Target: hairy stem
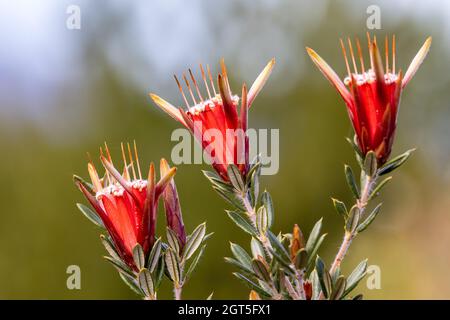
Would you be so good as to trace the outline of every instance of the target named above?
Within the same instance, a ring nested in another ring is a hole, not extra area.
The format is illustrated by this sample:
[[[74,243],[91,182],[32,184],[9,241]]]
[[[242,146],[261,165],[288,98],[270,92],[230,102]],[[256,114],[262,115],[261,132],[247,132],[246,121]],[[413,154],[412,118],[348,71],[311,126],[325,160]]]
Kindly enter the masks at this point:
[[[174,296],[175,300],[181,300],[182,288],[181,286],[175,285],[174,286]]]
[[[306,294],[304,289],[303,272],[298,270],[296,270],[296,279],[298,283],[297,290],[301,301],[302,300],[306,300]]]
[[[240,195],[241,199],[248,214],[250,220],[254,228],[257,229],[256,224],[256,214],[255,209],[251,204],[249,197],[247,194],[245,194]],[[265,234],[260,234],[258,238],[261,242],[267,254],[271,259],[272,257],[272,252],[271,254],[272,248],[270,242]]]
[[[349,249],[351,245],[353,240],[357,234],[356,230],[352,232],[346,231],[342,242],[330,269],[330,274],[332,274],[339,268]],[[358,208],[360,213],[360,217],[362,217],[366,208],[369,199],[370,193],[377,180],[377,176],[370,177],[366,176],[365,182],[361,189],[361,195],[359,199],[357,199],[356,204]],[[320,295],[319,299],[324,299],[323,291]]]

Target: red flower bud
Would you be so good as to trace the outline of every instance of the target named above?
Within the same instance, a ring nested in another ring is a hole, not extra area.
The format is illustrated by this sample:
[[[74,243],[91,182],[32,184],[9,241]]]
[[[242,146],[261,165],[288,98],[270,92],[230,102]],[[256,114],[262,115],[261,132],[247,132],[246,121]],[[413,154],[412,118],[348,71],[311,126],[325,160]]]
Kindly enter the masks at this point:
[[[163,197],[167,226],[177,235],[180,245],[181,250],[186,243],[186,236],[178,194],[176,186],[173,178],[165,189],[163,193]],[[166,175],[170,171],[170,167],[165,159],[161,159],[160,164],[160,172],[161,176]]]

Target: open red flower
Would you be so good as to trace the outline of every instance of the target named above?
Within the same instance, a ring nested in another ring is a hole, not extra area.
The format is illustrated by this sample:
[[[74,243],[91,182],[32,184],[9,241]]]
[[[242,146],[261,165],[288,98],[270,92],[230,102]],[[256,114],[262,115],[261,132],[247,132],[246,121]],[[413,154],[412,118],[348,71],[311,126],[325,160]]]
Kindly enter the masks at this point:
[[[88,163],[88,170],[92,182],[92,186],[76,178],[75,183],[85,196],[101,219],[111,238],[117,252],[122,260],[132,268],[136,269],[133,260],[133,248],[140,243],[147,258],[155,240],[155,234],[158,200],[176,172],[176,168],[165,170],[159,182],[155,182],[155,171],[153,163],[150,164],[148,177],[147,181],[142,178],[137,152],[136,145],[134,145],[135,160],[134,161],[129,143],[128,146],[129,163],[127,163],[126,153],[122,143],[122,152],[124,167],[122,175],[114,166],[106,146],[106,157],[101,151],[101,161],[106,170],[104,177],[100,178],[93,163]]]
[[[267,80],[275,63],[273,58],[257,78],[248,92],[245,83],[242,87],[242,96],[233,95],[230,88],[225,63],[221,60],[221,74],[217,75],[218,91],[216,91],[209,67],[207,65],[207,71],[211,88],[209,87],[207,77],[201,64],[200,68],[208,99],[204,99],[193,73],[189,70],[192,86],[185,75],[182,75],[194,105],[190,105],[176,76],[174,76],[187,108],[186,112],[183,108],[178,108],[154,94],[149,94],[154,102],[162,109],[190,130],[206,152],[215,170],[224,180],[228,182],[227,168],[229,164],[235,164],[244,176],[247,172],[249,164],[249,145],[247,133],[247,113],[249,108]],[[241,101],[241,105],[238,111],[239,98]],[[195,94],[192,89],[195,88]]]
[[[390,155],[395,133],[400,97],[403,89],[414,75],[428,53],[431,43],[431,36],[427,39],[411,63],[404,76],[401,70],[396,73],[396,63],[395,58],[396,52],[395,35],[392,40],[392,62],[390,66],[389,42],[387,36],[385,42],[385,67],[383,63],[377,45],[376,38],[372,41],[368,35],[368,43],[370,58],[370,68],[366,71],[360,43],[356,41],[360,64],[360,69],[358,69],[351,41],[347,39],[354,71],[351,72],[344,43],[341,39],[341,44],[346,64],[348,75],[343,82],[327,63],[312,49],[307,48],[307,52],[315,64],[338,91],[346,103],[349,116],[356,134],[357,143],[361,152],[364,156],[370,151],[374,151],[377,157],[379,166],[384,164]],[[346,89],[347,84],[350,90]]]

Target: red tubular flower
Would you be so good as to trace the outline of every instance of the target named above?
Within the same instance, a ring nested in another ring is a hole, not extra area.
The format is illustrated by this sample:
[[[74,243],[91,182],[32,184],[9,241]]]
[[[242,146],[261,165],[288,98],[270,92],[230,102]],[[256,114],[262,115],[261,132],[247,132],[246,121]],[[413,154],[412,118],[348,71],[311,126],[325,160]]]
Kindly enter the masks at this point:
[[[267,80],[275,63],[274,58],[270,61],[257,78],[248,92],[245,83],[242,87],[241,106],[238,112],[239,96],[231,94],[226,68],[222,58],[221,65],[221,74],[217,76],[218,92],[214,85],[209,67],[207,65],[207,71],[211,87],[209,87],[206,75],[201,64],[200,68],[208,99],[204,99],[192,71],[189,68],[189,73],[193,87],[184,74],[183,78],[194,105],[190,105],[176,76],[174,76],[187,108],[186,112],[181,108],[177,108],[155,94],[149,94],[154,102],[163,110],[190,130],[209,156],[215,170],[224,180],[228,182],[227,168],[228,164],[235,164],[243,175],[247,173],[249,162],[249,146],[247,132],[247,113],[249,108]],[[193,92],[192,87],[194,88],[197,96]]]
[[[167,225],[177,236],[180,244],[180,248],[183,249],[186,242],[186,234],[182,216],[181,208],[180,206],[177,189],[173,178],[165,189],[163,193],[163,198],[165,210]],[[161,159],[160,164],[160,175],[163,176],[167,175],[171,170],[168,163],[165,159]]]
[[[154,166],[151,162],[147,181],[142,178],[137,153],[136,145],[134,145],[135,160],[134,161],[129,143],[128,146],[129,164],[127,163],[126,154],[122,143],[122,153],[124,165],[124,169],[122,174],[117,171],[112,162],[107,146],[105,158],[101,149],[101,161],[106,170],[104,178],[100,178],[92,162],[87,165],[93,187],[77,179],[75,183],[85,196],[101,219],[111,238],[117,252],[126,264],[136,270],[133,260],[133,249],[138,243],[142,246],[145,256],[147,257],[154,243],[158,200],[176,172],[176,168],[165,170],[159,182],[156,183]],[[138,170],[136,174],[135,163]],[[131,178],[130,168],[132,172]]]
[[[392,66],[389,65],[389,44],[387,36],[385,42],[385,57],[386,61],[384,67],[375,38],[372,42],[368,35],[368,43],[370,58],[370,67],[366,72],[360,42],[356,42],[359,55],[361,68],[359,74],[353,51],[353,47],[349,38],[348,42],[354,73],[351,72],[344,43],[341,39],[341,44],[346,64],[348,75],[343,82],[331,68],[314,50],[307,48],[307,52],[315,64],[338,91],[346,103],[349,116],[356,134],[357,143],[361,152],[364,156],[370,151],[374,151],[377,157],[380,166],[386,162],[390,155],[395,133],[399,103],[402,91],[416,72],[428,53],[431,43],[431,36],[427,39],[413,60],[404,76],[401,70],[396,74],[395,48],[395,35],[392,40]],[[350,90],[346,89],[347,84]]]

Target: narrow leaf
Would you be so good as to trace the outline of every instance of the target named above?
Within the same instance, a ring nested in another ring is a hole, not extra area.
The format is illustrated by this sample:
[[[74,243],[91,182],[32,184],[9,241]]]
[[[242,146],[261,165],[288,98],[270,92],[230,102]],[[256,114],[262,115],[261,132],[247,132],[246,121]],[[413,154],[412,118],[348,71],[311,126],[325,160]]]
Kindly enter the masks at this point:
[[[236,165],[232,164],[228,165],[227,170],[228,177],[230,181],[236,190],[242,193],[245,191],[245,185],[241,174],[239,170]]]
[[[332,284],[331,277],[323,261],[320,257],[317,257],[316,262],[316,269],[321,289],[325,297],[327,298],[330,296],[332,288]]]
[[[350,210],[348,218],[346,222],[346,224],[345,228],[347,232],[352,233],[355,231],[359,224],[360,216],[360,210],[355,204]]]
[[[179,263],[176,255],[173,250],[170,248],[166,251],[165,256],[165,261],[170,277],[176,284],[180,284],[180,272]]]
[[[232,221],[239,227],[246,232],[253,236],[256,236],[257,238],[257,233],[256,229],[239,214],[233,211],[227,211],[227,214]]]
[[[145,258],[143,249],[141,245],[137,243],[133,249],[133,259],[136,266],[139,270],[140,270],[145,267]]]
[[[155,269],[157,265],[161,255],[162,247],[161,238],[158,238],[155,242],[150,252],[147,264],[147,267],[150,272],[153,272]]]
[[[195,252],[198,248],[202,242],[206,232],[206,223],[202,223],[194,229],[187,242],[183,253],[183,260],[186,260],[190,258]]]
[[[368,199],[368,201],[369,201],[376,197],[384,186],[390,181],[391,181],[392,177],[391,176],[386,178],[377,185],[371,193]]]
[[[378,204],[364,221],[358,226],[357,231],[358,233],[364,231],[374,220],[378,214],[381,208],[382,204],[381,202],[380,204]]]
[[[272,226],[274,221],[274,211],[273,202],[270,194],[266,191],[264,191],[261,196],[261,201],[262,203],[265,207],[267,211],[268,221],[268,226],[269,230]]]
[[[243,275],[235,272],[235,273],[232,274],[239,279],[251,289],[255,291],[260,295],[264,296],[265,297],[270,297],[271,295],[267,292],[260,286],[254,282]]]
[[[152,276],[149,270],[143,268],[139,273],[138,277],[139,285],[146,297],[149,297],[154,296],[155,292],[154,289],[154,285],[153,281]]]
[[[353,290],[364,277],[366,273],[367,267],[367,259],[363,261],[355,268],[347,279],[346,289],[344,295],[342,296],[345,296]]]
[[[404,153],[394,158],[387,162],[384,166],[379,169],[378,173],[380,176],[391,172],[399,167],[404,163],[406,162],[406,161],[415,150],[416,149],[410,149]]]
[[[359,199],[360,197],[360,193],[354,176],[353,171],[350,166],[346,165],[345,166],[345,172],[346,180],[349,186],[349,187],[353,194],[356,199]]]
[[[374,152],[373,151],[369,151],[366,155],[364,161],[364,170],[366,174],[370,177],[372,177],[376,174],[377,170],[377,158]]]
[[[310,255],[312,251],[315,246],[318,239],[319,238],[322,226],[322,217],[321,219],[317,221],[312,230],[308,238],[305,248],[309,255]]]
[[[105,227],[100,217],[93,211],[88,207],[83,204],[79,203],[76,203],[77,207],[81,212],[84,216],[97,226],[103,229],[105,229]]]
[[[336,211],[336,212],[344,218],[344,220],[346,220],[348,215],[347,209],[345,205],[342,201],[332,198],[333,204]]]
[[[252,270],[252,259],[244,249],[238,245],[233,243],[230,243],[230,247],[233,254],[237,260],[249,269]]]

